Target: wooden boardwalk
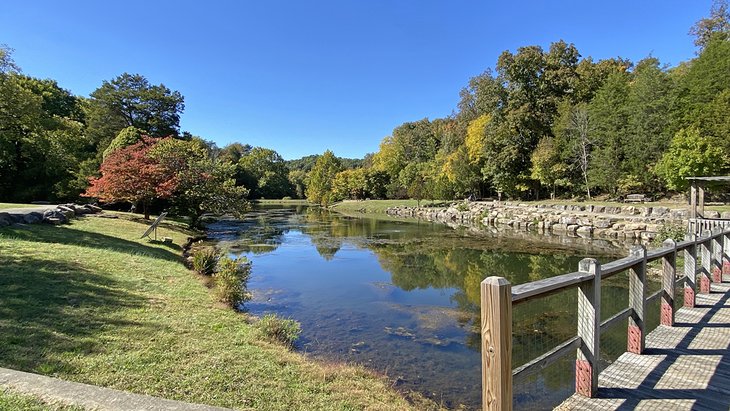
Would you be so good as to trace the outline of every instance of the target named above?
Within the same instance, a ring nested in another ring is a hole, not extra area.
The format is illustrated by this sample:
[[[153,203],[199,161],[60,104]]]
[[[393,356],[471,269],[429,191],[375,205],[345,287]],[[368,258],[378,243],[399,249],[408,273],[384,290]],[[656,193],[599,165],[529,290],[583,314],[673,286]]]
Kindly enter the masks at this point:
[[[730,410],[730,283],[713,283],[711,294],[698,294],[695,308],[682,308],[676,311],[675,327],[660,326],[647,336],[644,354],[625,353],[599,374],[598,398],[588,398],[575,394],[555,409],[563,410]]]

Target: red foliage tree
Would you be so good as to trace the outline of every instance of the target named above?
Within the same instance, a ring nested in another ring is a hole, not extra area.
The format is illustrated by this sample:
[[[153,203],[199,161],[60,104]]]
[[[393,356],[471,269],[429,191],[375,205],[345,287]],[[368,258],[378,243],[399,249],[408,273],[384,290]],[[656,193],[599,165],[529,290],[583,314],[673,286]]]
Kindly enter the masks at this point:
[[[159,198],[169,198],[174,192],[178,184],[176,175],[167,167],[162,166],[159,161],[148,154],[151,148],[161,140],[144,136],[141,141],[129,146],[115,150],[106,157],[100,167],[101,177],[90,179],[90,186],[82,196],[98,198],[102,202],[130,201],[134,204],[142,204],[145,218],[149,220],[149,205],[152,200]]]

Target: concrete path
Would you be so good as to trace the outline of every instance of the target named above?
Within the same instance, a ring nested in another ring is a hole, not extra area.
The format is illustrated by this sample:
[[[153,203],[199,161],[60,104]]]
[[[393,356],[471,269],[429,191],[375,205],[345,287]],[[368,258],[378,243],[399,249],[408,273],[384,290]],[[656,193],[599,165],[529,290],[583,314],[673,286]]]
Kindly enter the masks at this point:
[[[225,411],[229,409],[170,400],[85,384],[66,381],[41,375],[0,368],[0,388],[5,388],[17,393],[33,395],[49,402],[80,406],[90,410],[119,411]]]

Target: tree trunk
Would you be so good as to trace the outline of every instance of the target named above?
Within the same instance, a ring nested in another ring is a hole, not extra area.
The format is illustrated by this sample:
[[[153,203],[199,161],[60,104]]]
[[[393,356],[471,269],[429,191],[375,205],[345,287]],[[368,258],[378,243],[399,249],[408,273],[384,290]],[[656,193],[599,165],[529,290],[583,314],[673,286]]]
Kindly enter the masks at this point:
[[[143,201],[143,208],[144,216],[145,220],[149,220],[150,218],[149,205],[147,201]]]

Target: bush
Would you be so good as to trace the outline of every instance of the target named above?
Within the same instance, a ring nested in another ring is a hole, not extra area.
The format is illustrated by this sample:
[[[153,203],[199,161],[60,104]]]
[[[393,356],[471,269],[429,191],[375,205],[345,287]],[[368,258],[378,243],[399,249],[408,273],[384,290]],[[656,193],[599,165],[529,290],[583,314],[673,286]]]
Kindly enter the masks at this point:
[[[653,243],[660,244],[667,239],[671,239],[677,242],[683,241],[686,234],[687,234],[687,230],[684,224],[678,223],[666,223],[661,227],[657,233],[656,237],[653,239]]]
[[[281,343],[288,347],[292,347],[295,341],[298,339],[301,332],[301,327],[300,323],[292,319],[279,317],[275,314],[267,314],[256,323],[257,329],[262,333],[264,337],[272,341]]]
[[[218,254],[214,248],[208,247],[209,248],[198,249],[193,252],[193,258],[192,262],[193,268],[198,274],[209,276],[213,274],[218,260]]]
[[[218,300],[225,303],[231,307],[235,307],[251,299],[251,295],[247,289],[247,283],[250,276],[250,265],[246,259],[240,259],[234,260],[226,256],[222,256],[218,262],[218,268],[214,275],[215,285],[214,291]]]

